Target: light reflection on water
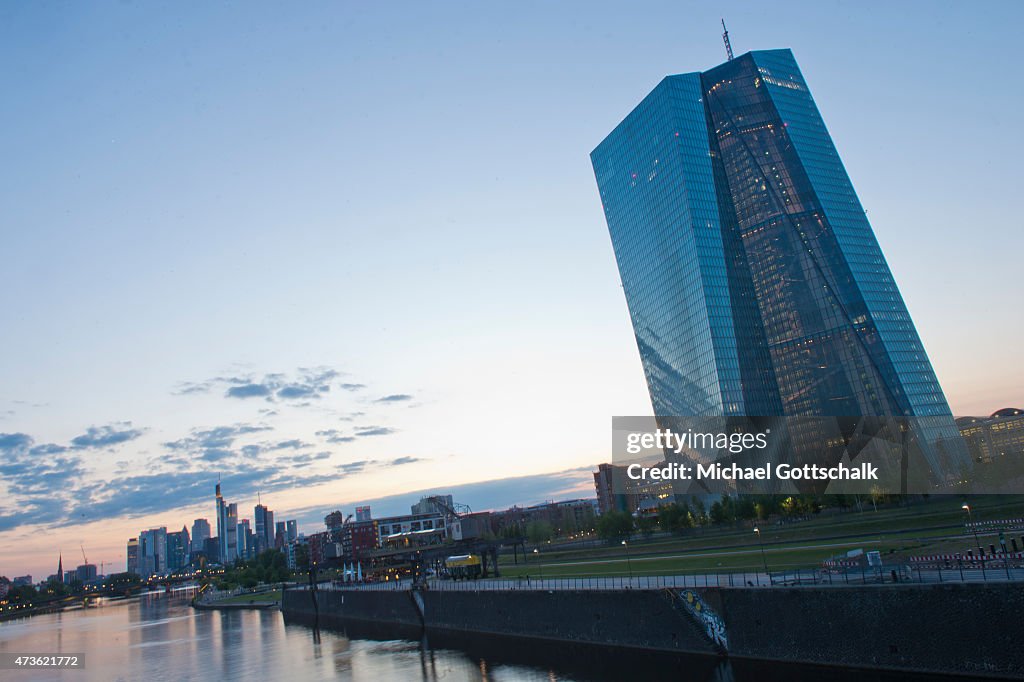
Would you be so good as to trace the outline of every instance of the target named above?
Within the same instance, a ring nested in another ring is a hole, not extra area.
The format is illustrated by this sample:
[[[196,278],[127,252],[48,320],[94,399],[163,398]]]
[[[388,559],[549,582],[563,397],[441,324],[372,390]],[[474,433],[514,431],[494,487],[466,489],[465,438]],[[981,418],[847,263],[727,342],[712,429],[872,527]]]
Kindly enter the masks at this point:
[[[350,640],[342,634],[286,624],[277,610],[194,611],[184,597],[157,594],[130,601],[0,623],[0,651],[19,653],[85,653],[85,670],[0,671],[2,680],[134,681],[223,680],[347,680],[373,682],[381,680],[440,680],[457,682],[463,680],[570,680],[546,670],[513,665],[492,666],[456,651],[444,650],[423,653],[417,642]]]

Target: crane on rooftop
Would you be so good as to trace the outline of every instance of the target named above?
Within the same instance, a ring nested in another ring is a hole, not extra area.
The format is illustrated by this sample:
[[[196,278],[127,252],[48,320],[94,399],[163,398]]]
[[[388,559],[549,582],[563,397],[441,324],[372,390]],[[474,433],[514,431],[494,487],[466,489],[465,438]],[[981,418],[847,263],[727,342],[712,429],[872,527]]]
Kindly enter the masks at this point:
[[[723,29],[723,39],[725,46],[728,60],[732,60],[734,56],[729,37],[729,33],[727,29],[723,17],[721,21]]]

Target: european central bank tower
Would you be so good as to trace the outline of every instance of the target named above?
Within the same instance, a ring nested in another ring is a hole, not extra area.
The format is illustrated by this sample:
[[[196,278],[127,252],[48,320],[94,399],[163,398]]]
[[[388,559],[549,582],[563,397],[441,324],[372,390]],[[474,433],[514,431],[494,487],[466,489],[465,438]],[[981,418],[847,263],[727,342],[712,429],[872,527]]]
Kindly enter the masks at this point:
[[[908,417],[929,445],[927,458],[941,480],[970,465],[944,395],[862,207],[790,49],[749,52],[705,72],[666,76],[590,155],[654,409],[656,416]]]

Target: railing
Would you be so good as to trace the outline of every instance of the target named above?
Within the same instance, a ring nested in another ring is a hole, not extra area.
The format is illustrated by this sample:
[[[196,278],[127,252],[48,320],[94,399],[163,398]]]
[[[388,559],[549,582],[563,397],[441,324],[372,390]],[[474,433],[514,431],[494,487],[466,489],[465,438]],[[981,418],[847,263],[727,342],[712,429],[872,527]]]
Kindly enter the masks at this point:
[[[1008,565],[996,567],[994,562],[986,562],[985,569],[963,565],[951,568],[936,567],[932,568],[899,565],[830,569],[797,569],[784,571],[711,573],[680,575],[654,575],[602,577],[512,578],[487,578],[475,580],[429,580],[426,587],[427,591],[551,591],[560,590],[577,591],[680,588],[694,588],[783,587],[864,585],[963,582],[993,582],[1024,581],[1024,568]],[[412,580],[363,583],[324,582],[317,585],[318,590],[402,591],[412,589]],[[309,590],[309,585],[297,585],[286,589]]]

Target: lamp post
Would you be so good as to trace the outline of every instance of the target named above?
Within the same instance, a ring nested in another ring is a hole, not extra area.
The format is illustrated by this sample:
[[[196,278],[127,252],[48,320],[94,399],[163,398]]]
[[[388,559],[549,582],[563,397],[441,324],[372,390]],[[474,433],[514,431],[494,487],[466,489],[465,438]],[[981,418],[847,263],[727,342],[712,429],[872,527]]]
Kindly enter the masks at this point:
[[[764,568],[765,572],[769,578],[769,582],[771,582],[771,578],[766,558],[765,550],[763,544],[763,540],[759,528],[756,527],[753,529],[758,539]]]
[[[961,508],[968,513],[969,523],[972,529],[980,555],[979,557],[983,576],[983,580],[987,580],[986,574],[984,549],[981,545],[977,530],[973,523],[973,517],[971,508],[969,504],[964,504]]]
[[[626,548],[627,560],[627,565],[631,582],[633,576],[631,566],[631,559],[628,542],[624,539],[621,544]]]
[[[539,553],[539,549],[535,548],[533,551],[533,554],[537,555],[538,566],[539,570],[539,578],[542,582],[543,578],[543,565],[540,561]]]

